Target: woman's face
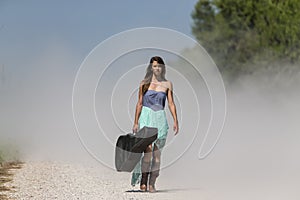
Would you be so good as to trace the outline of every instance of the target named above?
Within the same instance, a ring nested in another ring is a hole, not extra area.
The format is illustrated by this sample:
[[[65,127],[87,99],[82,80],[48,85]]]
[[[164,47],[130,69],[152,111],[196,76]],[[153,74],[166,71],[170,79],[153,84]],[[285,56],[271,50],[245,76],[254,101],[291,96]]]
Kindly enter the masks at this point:
[[[154,75],[159,76],[160,76],[162,71],[162,67],[157,61],[153,61],[152,66],[152,70]]]

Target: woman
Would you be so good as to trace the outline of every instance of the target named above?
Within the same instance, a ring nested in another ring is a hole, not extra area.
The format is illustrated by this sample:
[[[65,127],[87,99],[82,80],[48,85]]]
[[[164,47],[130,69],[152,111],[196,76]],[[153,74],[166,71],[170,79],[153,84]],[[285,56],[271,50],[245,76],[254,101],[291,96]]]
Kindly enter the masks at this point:
[[[174,121],[173,129],[176,135],[179,129],[178,124],[176,109],[173,99],[172,83],[165,78],[166,71],[164,62],[162,58],[156,56],[151,58],[150,63],[147,68],[146,74],[139,87],[138,100],[136,107],[133,131],[135,133],[144,126],[153,127],[158,128],[158,136],[156,140],[145,149],[143,158],[142,158],[140,163],[136,166],[132,175],[132,179],[131,184],[134,185],[140,182],[140,187],[141,191],[147,191],[148,180],[149,178],[149,192],[156,192],[155,183],[156,179],[159,175],[161,151],[165,144],[167,135],[169,129],[164,109],[166,97],[168,100],[168,105]]]

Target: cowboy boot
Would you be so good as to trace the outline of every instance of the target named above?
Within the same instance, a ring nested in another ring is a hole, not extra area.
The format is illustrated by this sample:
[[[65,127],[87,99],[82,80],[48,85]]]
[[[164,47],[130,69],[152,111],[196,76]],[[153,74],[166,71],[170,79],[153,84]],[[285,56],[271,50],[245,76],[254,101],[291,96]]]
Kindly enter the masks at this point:
[[[140,185],[140,190],[143,191],[147,191],[147,186],[149,174],[150,162],[148,162],[142,161],[142,167],[141,165],[142,175]]]
[[[159,175],[159,172],[160,162],[155,161],[155,158],[153,163],[152,161],[151,173],[150,171],[149,187],[149,192],[153,193],[156,192],[155,184],[156,180]]]

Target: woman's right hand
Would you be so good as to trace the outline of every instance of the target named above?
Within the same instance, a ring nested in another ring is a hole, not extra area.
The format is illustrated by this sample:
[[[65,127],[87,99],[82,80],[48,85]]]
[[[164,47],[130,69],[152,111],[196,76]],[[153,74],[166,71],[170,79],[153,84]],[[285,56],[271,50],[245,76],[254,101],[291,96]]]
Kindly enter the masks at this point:
[[[138,124],[134,124],[134,125],[132,129],[133,133],[137,133],[138,129]]]

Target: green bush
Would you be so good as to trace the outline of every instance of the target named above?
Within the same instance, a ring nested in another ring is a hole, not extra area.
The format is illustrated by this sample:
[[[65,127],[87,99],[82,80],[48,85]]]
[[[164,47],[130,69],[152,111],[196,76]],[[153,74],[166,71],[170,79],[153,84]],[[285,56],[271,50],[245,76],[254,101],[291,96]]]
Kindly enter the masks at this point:
[[[300,1],[296,0],[287,0],[283,1],[273,0],[245,0],[241,1],[233,0],[199,0],[194,9],[192,16],[194,22],[192,28],[193,33],[201,45],[205,48],[215,61],[219,68],[222,74],[230,76],[232,78],[238,77],[239,75],[252,74],[258,70],[278,70],[278,63],[285,63],[285,65],[280,65],[280,70],[285,71],[292,66],[298,66],[298,71],[300,67]]]

